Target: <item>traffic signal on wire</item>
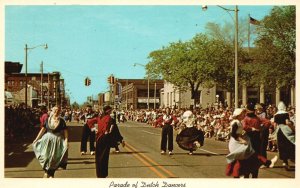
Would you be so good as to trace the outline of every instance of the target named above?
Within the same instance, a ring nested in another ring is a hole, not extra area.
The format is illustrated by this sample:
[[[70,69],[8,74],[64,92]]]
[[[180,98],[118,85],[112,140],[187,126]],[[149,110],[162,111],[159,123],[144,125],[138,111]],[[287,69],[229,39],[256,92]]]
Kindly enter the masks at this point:
[[[107,78],[107,82],[110,84],[115,84],[115,77],[112,75]]]
[[[110,79],[110,83],[113,84],[115,83],[115,79],[114,76],[111,76]]]
[[[86,79],[85,77],[85,86],[89,86],[91,84],[91,80],[87,77]]]

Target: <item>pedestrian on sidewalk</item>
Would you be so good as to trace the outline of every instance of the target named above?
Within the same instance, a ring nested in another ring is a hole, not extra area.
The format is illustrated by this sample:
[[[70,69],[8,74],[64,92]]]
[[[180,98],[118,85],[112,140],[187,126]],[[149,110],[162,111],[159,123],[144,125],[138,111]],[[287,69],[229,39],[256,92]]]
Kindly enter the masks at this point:
[[[48,119],[41,129],[36,138],[33,142],[33,150],[43,169],[45,171],[44,178],[53,178],[56,170],[60,167],[66,169],[68,157],[68,132],[66,124],[63,118],[60,117],[60,107],[53,107]]]
[[[106,178],[108,175],[108,166],[111,143],[112,137],[111,139],[111,134],[113,127],[114,121],[110,116],[112,109],[110,106],[105,106],[103,109],[103,113],[101,117],[96,117],[88,120],[87,123],[90,127],[94,126],[95,123],[99,127],[95,130],[97,130],[96,137],[96,152],[95,156],[96,164],[96,174],[98,178]]]

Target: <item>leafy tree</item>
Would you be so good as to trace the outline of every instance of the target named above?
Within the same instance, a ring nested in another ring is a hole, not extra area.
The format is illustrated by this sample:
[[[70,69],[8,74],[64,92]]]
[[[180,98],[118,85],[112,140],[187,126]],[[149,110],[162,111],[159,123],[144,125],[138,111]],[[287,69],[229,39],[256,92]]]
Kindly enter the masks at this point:
[[[235,21],[231,20],[233,21],[227,22],[229,21],[225,21],[225,23],[221,25],[221,24],[214,23],[212,22],[208,22],[205,27],[206,31],[207,34],[214,39],[224,41],[222,42],[228,43],[232,45],[232,49],[234,47],[235,33]],[[248,38],[248,24],[249,24],[247,19],[241,19],[239,20],[238,29],[238,42],[239,46],[247,46]]]
[[[79,109],[79,105],[76,101],[74,102],[73,102],[71,106],[73,110],[74,109]]]
[[[218,84],[218,86],[231,92],[233,92],[235,87],[234,82],[235,77],[234,64],[235,59],[234,51],[235,29],[234,22],[227,22],[223,25],[218,24],[209,22],[206,26],[206,31],[208,35],[219,47],[217,53],[213,53],[213,60],[216,72],[215,73],[215,77],[214,81]],[[247,41],[248,37],[248,22],[244,19],[239,20],[238,47],[238,72],[239,76],[238,77],[240,81],[245,81],[249,80],[250,73],[248,69],[243,67],[245,66],[243,65],[251,61],[246,49],[244,47]]]
[[[191,92],[192,99],[194,99],[197,94],[200,85],[204,85],[208,87],[212,86],[212,82],[213,80],[212,75],[216,72],[214,66],[210,60],[214,52],[213,47],[215,46],[209,39],[206,35],[202,34],[197,34],[192,40],[185,42],[180,41],[172,43],[168,46],[156,51],[151,52],[149,56],[150,61],[146,67],[148,75],[153,78],[163,77],[167,81],[174,84],[176,86],[182,88],[189,88]]]
[[[284,6],[282,7],[274,7],[269,15],[264,18],[261,23],[261,26],[257,28],[258,37],[255,42],[257,49],[254,54],[255,64],[253,64],[253,71],[257,70],[257,82],[266,81],[270,84],[279,84],[279,86],[294,84],[295,78],[295,67],[296,37],[296,6]],[[260,69],[257,67],[261,67]]]

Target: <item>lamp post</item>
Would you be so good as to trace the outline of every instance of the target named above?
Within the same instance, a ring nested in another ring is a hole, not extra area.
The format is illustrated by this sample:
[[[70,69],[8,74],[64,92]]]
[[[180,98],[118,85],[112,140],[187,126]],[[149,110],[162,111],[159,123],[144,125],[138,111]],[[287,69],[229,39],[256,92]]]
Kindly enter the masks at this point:
[[[147,107],[149,111],[149,98],[150,98],[149,94],[150,96],[149,91],[149,75],[147,74],[148,88],[148,92],[147,103]],[[139,65],[145,67],[145,65],[137,63],[134,63],[133,67],[134,66]]]
[[[235,12],[235,21],[234,19],[235,25],[235,72],[234,70],[235,76],[235,108],[238,108],[238,10],[239,12],[238,7],[236,4],[235,9],[229,9],[218,5],[216,5],[229,13],[231,11]],[[207,6],[205,5],[201,7],[203,11],[207,10]],[[232,16],[231,18],[233,19]]]
[[[40,104],[43,105],[43,60],[41,63],[41,85],[40,83],[41,87],[40,85],[41,89],[40,87],[41,93],[41,100]]]
[[[47,44],[44,44],[33,47],[28,47],[26,43],[25,46],[25,105],[27,109],[27,83],[28,85],[27,81],[28,83],[27,79],[28,81],[27,76],[27,68],[28,54],[28,50],[30,50],[34,49],[38,47],[44,47],[44,49],[47,49],[48,48]]]

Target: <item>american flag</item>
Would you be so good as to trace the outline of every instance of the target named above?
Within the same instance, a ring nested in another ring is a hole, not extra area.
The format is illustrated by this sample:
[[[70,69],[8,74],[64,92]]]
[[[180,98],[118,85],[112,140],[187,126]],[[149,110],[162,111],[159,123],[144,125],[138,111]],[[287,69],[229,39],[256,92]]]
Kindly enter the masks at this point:
[[[261,22],[251,17],[250,18],[249,22],[254,25],[259,25],[260,23]]]

